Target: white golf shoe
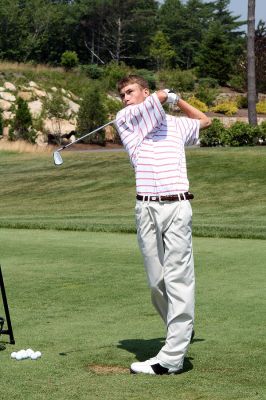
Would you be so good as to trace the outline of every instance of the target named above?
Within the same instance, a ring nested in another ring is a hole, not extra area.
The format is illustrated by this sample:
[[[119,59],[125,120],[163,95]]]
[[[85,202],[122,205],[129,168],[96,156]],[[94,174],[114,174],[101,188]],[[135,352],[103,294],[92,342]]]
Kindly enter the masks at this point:
[[[132,363],[130,368],[130,372],[134,374],[140,374],[138,373],[153,375],[164,375],[179,374],[184,370],[182,369],[178,369],[174,367],[167,368],[161,365],[159,361],[156,357],[150,359],[143,362],[136,362]]]

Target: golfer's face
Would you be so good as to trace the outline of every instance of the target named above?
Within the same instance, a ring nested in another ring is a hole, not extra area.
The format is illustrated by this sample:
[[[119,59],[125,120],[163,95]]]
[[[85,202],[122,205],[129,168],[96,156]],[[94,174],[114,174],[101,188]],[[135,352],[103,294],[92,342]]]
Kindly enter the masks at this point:
[[[130,84],[121,89],[120,94],[122,101],[125,106],[138,104],[144,101],[147,96],[148,98],[149,94],[149,90],[150,89],[141,87],[139,84],[136,83]]]

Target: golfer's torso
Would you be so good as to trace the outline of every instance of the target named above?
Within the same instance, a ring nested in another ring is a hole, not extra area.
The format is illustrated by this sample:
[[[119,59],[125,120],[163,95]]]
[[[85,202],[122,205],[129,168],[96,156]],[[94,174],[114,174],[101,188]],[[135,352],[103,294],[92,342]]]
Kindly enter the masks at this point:
[[[146,136],[138,150],[137,162],[135,166],[136,182],[136,190],[138,194],[147,195],[170,195],[188,191],[189,187],[189,183],[187,177],[186,163],[183,138],[178,128],[178,118],[166,114],[166,118],[161,124],[159,129],[153,131]]]

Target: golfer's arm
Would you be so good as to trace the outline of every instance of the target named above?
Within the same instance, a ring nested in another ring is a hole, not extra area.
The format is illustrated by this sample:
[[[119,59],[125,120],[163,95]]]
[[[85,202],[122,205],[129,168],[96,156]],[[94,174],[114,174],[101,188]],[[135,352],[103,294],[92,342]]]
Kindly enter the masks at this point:
[[[192,106],[188,103],[182,99],[179,99],[178,103],[177,101],[177,104],[180,109],[186,116],[190,118],[197,119],[200,121],[200,129],[203,129],[209,127],[211,124],[211,119],[204,114],[204,113]]]

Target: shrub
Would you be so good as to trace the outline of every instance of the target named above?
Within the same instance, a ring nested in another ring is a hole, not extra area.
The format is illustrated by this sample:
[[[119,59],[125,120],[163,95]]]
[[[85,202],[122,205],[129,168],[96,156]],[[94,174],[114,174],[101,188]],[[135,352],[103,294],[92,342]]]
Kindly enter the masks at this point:
[[[32,126],[32,118],[26,101],[19,97],[17,100],[17,107],[14,119],[12,122],[11,127],[9,133],[9,139],[11,140],[22,139],[27,141],[31,143],[35,143],[36,137],[36,133]]]
[[[81,105],[79,110],[78,119],[78,135],[79,137],[93,130],[106,123],[107,120],[106,111],[100,94],[101,92],[99,85],[93,84],[85,91]],[[105,134],[102,130],[82,140],[86,143],[91,143],[98,144],[104,146],[105,144]]]
[[[210,106],[214,103],[216,98],[218,94],[218,90],[219,89],[210,87],[203,85],[198,85],[197,90],[196,88],[195,95],[196,97],[207,105]]]
[[[66,51],[62,54],[61,59],[61,65],[67,70],[68,70],[72,69],[78,65],[78,57],[76,52],[74,51]]]
[[[192,91],[194,88],[196,79],[194,74],[193,71],[187,70],[189,71],[182,71],[178,69],[174,69],[176,70],[161,70],[161,71],[157,73],[158,80],[163,84],[163,86],[170,88],[178,92],[187,91]]]
[[[222,145],[223,141],[223,139],[226,133],[226,129],[220,120],[216,118],[215,117],[212,121],[212,125],[208,128],[201,131],[200,138],[200,145],[203,147],[212,147]]]
[[[236,100],[238,108],[242,108],[247,109],[248,107],[248,100],[246,95],[241,95],[237,97]]]
[[[130,69],[123,63],[118,64],[114,62],[110,62],[109,64],[105,66],[104,73],[104,80],[103,78],[105,88],[108,90],[112,90],[116,89],[117,83],[122,78],[130,73]]]
[[[263,121],[260,125],[260,137],[258,139],[258,143],[261,144],[265,144],[266,140],[266,121]]]
[[[239,122],[234,123],[231,127],[227,129],[227,133],[224,142],[224,144],[232,146],[242,146],[247,145],[251,146],[255,144],[256,144],[257,141],[261,134],[260,127],[258,126],[252,126],[246,123],[237,121]]]
[[[256,109],[257,113],[262,114],[266,114],[266,100],[262,100],[264,101],[259,101],[256,105]]]
[[[235,90],[238,91],[244,91],[246,84],[246,79],[244,74],[242,73],[238,73],[240,74],[232,75],[230,78],[228,84],[231,87]]]
[[[232,101],[224,101],[226,102],[222,102],[211,108],[210,111],[211,111],[224,114],[228,116],[231,116],[237,113],[238,111],[237,103]]]
[[[99,66],[96,64],[90,64],[88,65],[83,65],[80,67],[81,71],[85,73],[86,75],[87,76],[92,79],[101,79],[104,73],[104,68]]]
[[[189,98],[188,98],[187,102],[194,107],[203,112],[207,112],[208,110],[208,108],[206,104],[198,99],[194,96],[193,96]]]

